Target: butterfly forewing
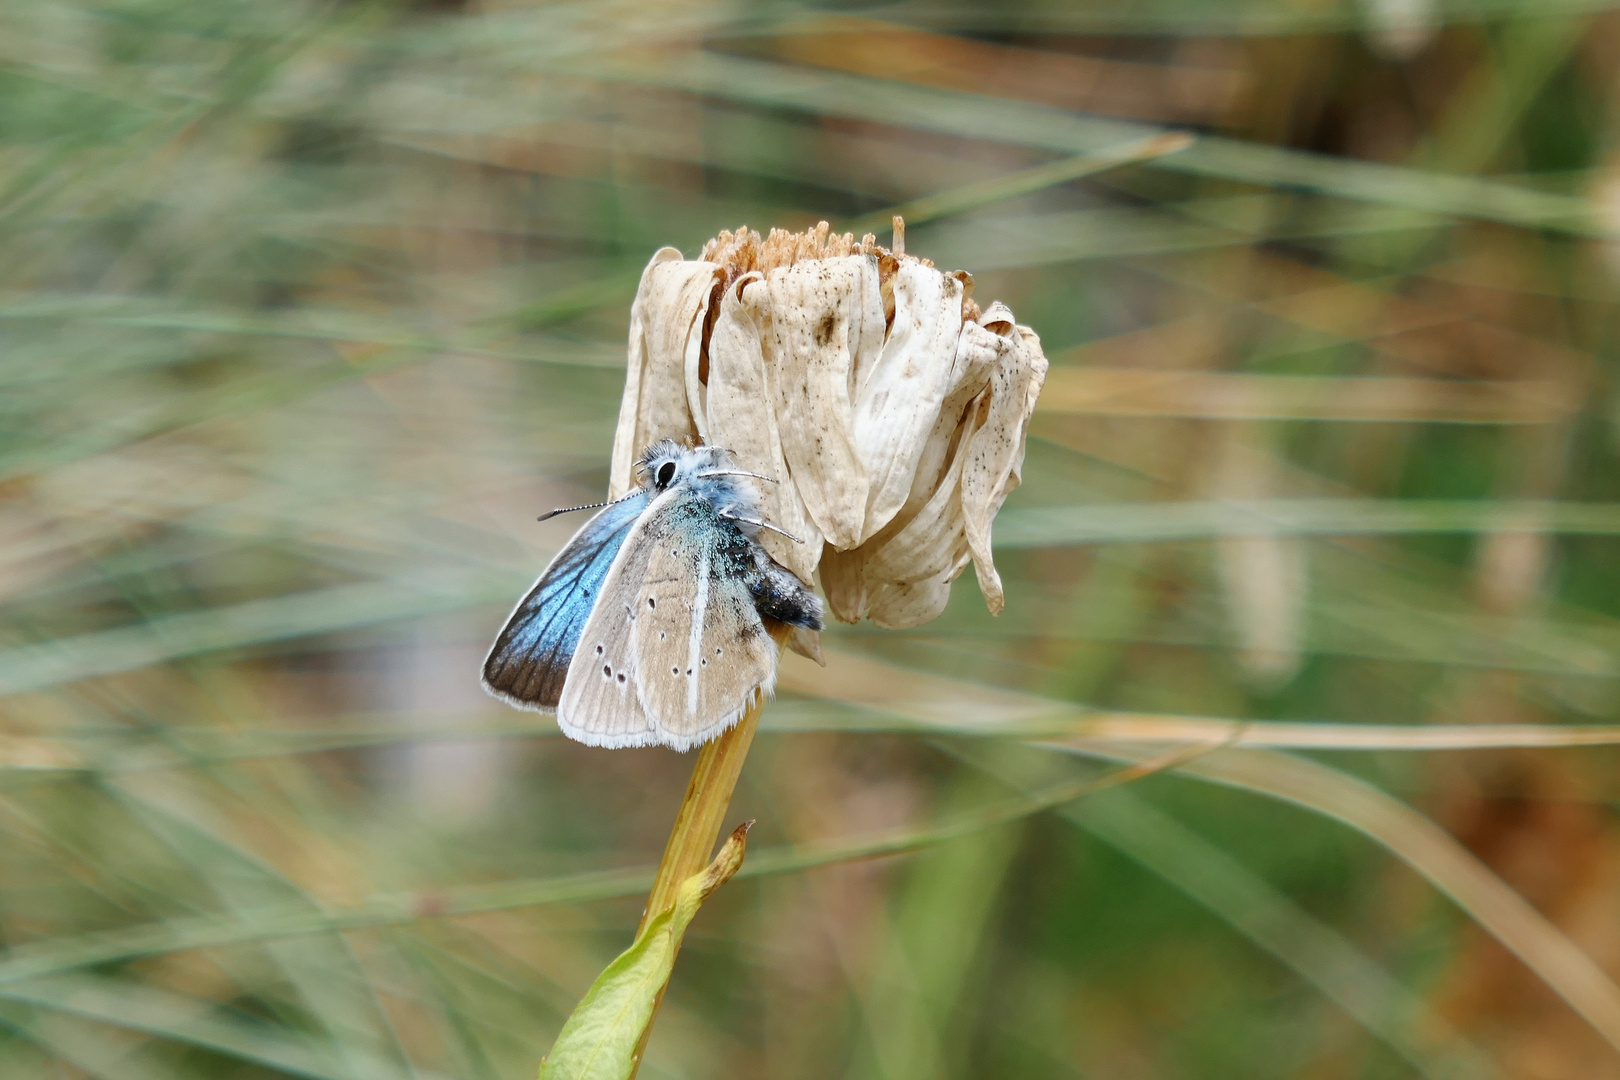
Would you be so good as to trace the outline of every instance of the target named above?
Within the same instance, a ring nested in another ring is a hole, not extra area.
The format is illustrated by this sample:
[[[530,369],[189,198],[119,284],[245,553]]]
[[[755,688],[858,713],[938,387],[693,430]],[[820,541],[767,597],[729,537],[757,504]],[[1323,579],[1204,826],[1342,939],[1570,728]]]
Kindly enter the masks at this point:
[[[631,529],[648,505],[648,494],[638,492],[603,509],[579,530],[513,611],[485,661],[483,672],[484,685],[493,693],[523,708],[555,708],[559,703],[576,646],[612,566]]]
[[[683,750],[714,737],[740,719],[751,698],[763,686],[768,694],[775,669],[775,645],[764,628],[746,584],[753,557],[752,548],[732,523],[719,517],[713,504],[689,492],[676,490],[649,511],[638,541],[648,549],[647,566],[633,605],[633,633],[641,704],[664,744]]]

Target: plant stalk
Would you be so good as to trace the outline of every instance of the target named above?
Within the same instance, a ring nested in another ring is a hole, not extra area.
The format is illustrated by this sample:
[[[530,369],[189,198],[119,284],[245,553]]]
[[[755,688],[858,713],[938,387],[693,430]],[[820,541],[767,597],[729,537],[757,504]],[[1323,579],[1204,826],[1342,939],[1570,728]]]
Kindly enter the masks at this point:
[[[651,892],[637,930],[638,936],[655,916],[672,905],[681,883],[707,866],[721,832],[736,782],[756,731],[764,699],[753,704],[735,726],[699,749],[695,765],[664,851]]]
[[[723,827],[735,785],[754,736],[765,701],[761,693],[734,727],[701,747],[637,930],[638,938],[655,916],[673,905],[681,883],[707,866]],[[638,1068],[653,1024],[650,1019],[633,1057]],[[667,985],[659,991],[653,1014],[654,1019]]]

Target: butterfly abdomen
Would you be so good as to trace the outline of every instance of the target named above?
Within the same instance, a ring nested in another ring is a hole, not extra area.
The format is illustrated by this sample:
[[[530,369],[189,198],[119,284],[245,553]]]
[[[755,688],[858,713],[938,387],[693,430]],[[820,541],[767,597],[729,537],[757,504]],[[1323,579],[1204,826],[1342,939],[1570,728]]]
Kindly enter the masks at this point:
[[[793,625],[820,631],[823,627],[821,602],[794,574],[773,561],[759,548],[759,556],[747,579],[750,593],[759,614]]]
[[[702,506],[708,518],[701,527],[714,530],[716,567],[722,575],[743,581],[759,615],[797,626],[818,630],[822,629],[822,612],[820,600],[794,574],[771,559],[761,544],[734,521],[721,515],[718,508],[707,497],[693,500],[693,506]]]

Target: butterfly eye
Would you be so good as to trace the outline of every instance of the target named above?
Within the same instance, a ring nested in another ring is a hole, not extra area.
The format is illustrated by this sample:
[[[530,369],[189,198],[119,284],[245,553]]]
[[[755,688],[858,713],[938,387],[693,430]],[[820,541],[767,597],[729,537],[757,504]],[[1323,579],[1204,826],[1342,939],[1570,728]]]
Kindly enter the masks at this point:
[[[659,467],[656,476],[656,480],[657,484],[660,488],[669,486],[672,482],[676,473],[676,467],[675,462],[666,462]]]

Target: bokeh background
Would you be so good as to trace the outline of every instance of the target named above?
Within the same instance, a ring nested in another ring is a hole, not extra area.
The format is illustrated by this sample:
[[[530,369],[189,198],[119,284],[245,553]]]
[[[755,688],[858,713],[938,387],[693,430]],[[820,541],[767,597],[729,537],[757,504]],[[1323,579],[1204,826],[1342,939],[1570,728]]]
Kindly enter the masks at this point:
[[[745,1078],[1620,1077],[1620,699],[1620,403],[1614,383],[1620,200],[1620,14],[1608,0],[1174,0],[962,3],[12,0],[0,9],[0,1077],[103,1080],[527,1078],[594,973],[627,943],[692,760],[666,751],[593,751],[479,692],[477,663],[508,609],[579,521],[535,515],[603,492],[634,282],[657,246],[695,250],[721,227],[871,226],[906,206],[909,251],[976,274],[978,300],[1003,299],[1040,334],[1053,364],[1018,491],[996,526],[1008,610],[990,619],[968,574],[941,620],[907,632],[834,627],[825,671],[791,660],[742,779],[733,816],[758,818],[748,865],[693,925],[641,1075]],[[1197,137],[1178,153],[1065,181],[1092,161],[1171,128]]]

